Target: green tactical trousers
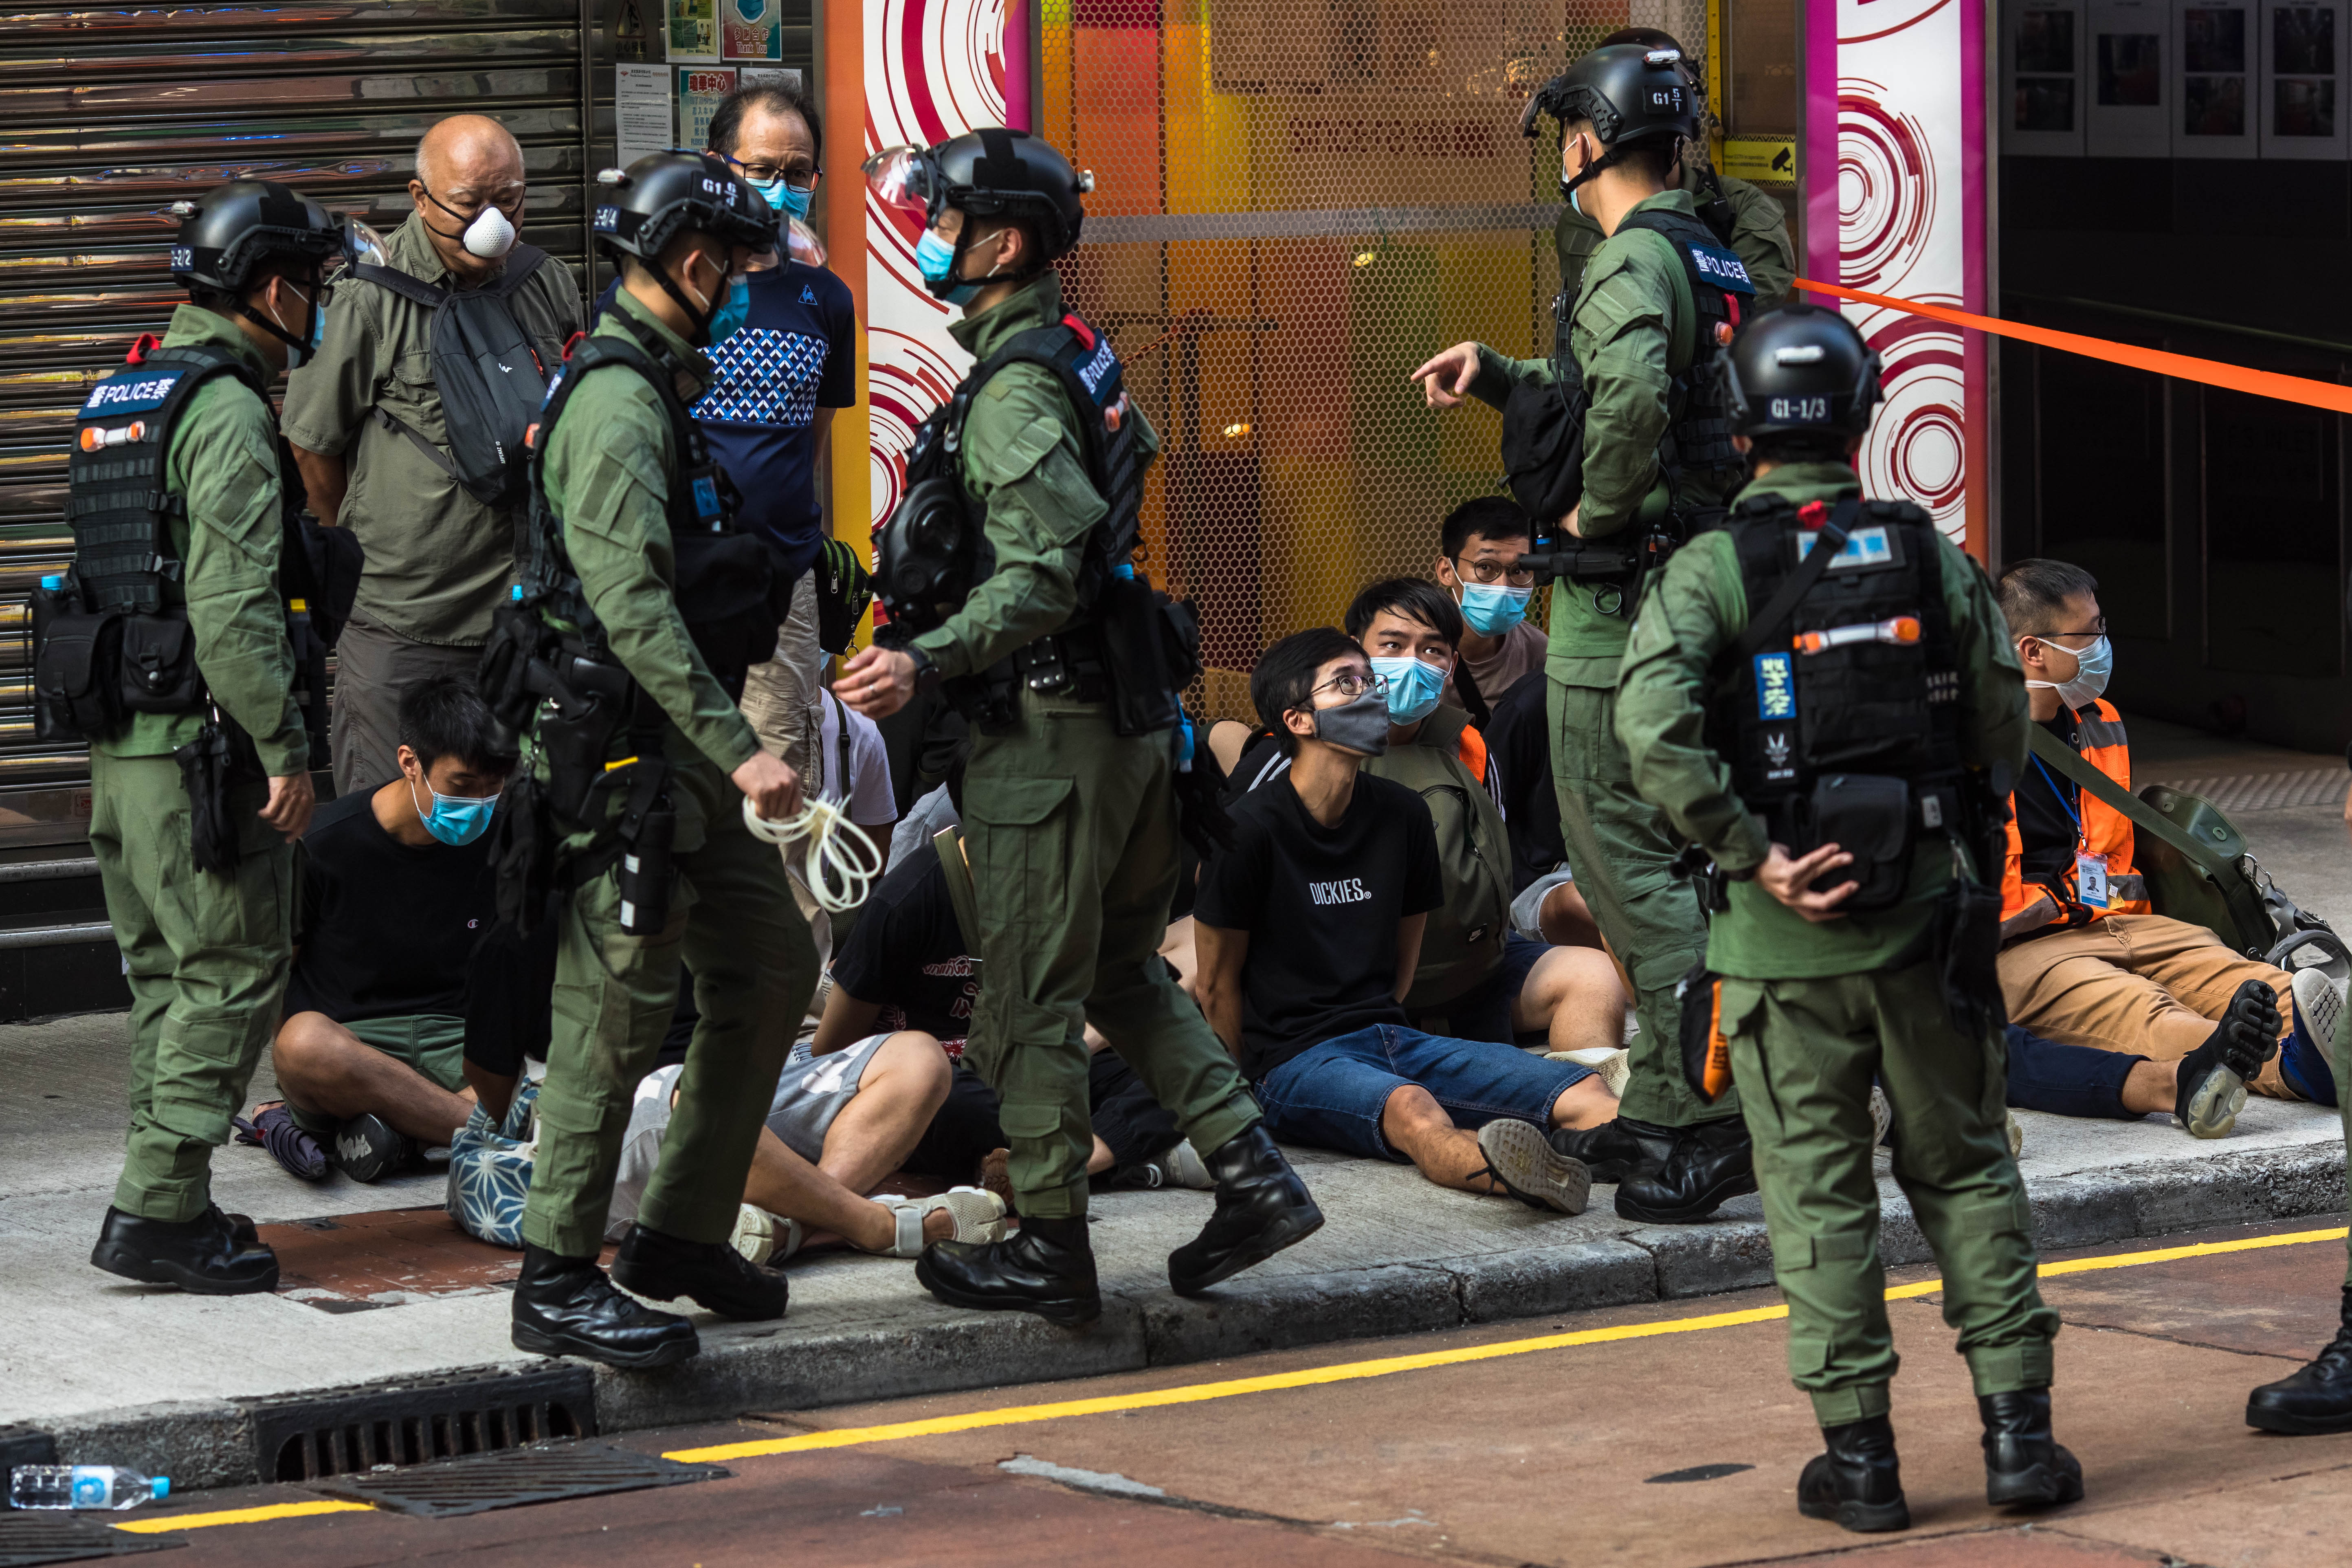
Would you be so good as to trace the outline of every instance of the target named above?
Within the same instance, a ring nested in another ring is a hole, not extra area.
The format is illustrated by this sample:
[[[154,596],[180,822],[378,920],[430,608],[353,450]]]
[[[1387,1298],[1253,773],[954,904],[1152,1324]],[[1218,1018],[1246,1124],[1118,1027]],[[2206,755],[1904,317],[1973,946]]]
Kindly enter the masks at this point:
[[[1885,1414],[1897,1362],[1885,1308],[1869,1095],[1875,1076],[1893,1109],[1894,1173],[1942,1272],[1943,1317],[1956,1331],[1979,1395],[2048,1385],[2058,1319],[2039,1296],[2030,1206],[2006,1138],[2005,1039],[1997,1032],[1973,1043],[1950,1031],[1933,963],[1818,980],[1723,981],[1720,1016],[1744,1101],[1778,1281],[1790,1308],[1790,1370],[1825,1427]]]
[[[1679,1045],[1680,1010],[1675,988],[1706,950],[1706,926],[1693,881],[1669,870],[1679,853],[1662,812],[1633,793],[1628,758],[1614,731],[1615,689],[1569,685],[1549,679],[1553,771],[1567,857],[1578,888],[1610,946],[1633,979],[1640,1030],[1631,1047],[1629,1080],[1621,1102],[1621,1114],[1654,1125],[1680,1128],[1736,1116],[1741,1108],[1735,1090],[1710,1103],[1697,1097],[1683,1073]]]
[[[1170,735],[1116,736],[1107,705],[1022,692],[1017,720],[1006,731],[980,732],[967,770],[963,808],[985,976],[965,1058],[998,1094],[1019,1212],[1055,1219],[1086,1213],[1091,1133],[1085,1024],[1091,1021],[1204,1155],[1255,1124],[1262,1115],[1227,1052],[1158,957],[1179,875],[1178,832]]]
[[[742,822],[740,792],[711,764],[698,758],[676,767],[668,790],[678,816],[675,855],[679,872],[666,928],[656,936],[625,935],[615,874],[609,869],[576,890],[562,909],[548,1070],[538,1103],[540,1140],[521,1230],[527,1242],[570,1258],[595,1256],[603,1241],[620,1150],[638,1082],[652,1066],[675,1010],[681,960],[691,969],[700,1017],[695,1027],[661,1159],[640,1205],[638,1224],[685,1241],[724,1243],[732,1233],[753,1151],[786,1057],[816,984],[815,948],[773,846],[756,840]]]
[[[231,875],[199,872],[192,862],[190,803],[176,763],[169,755],[119,757],[93,749],[90,839],[131,995],[131,1124],[114,1206],[144,1218],[175,1222],[193,1220],[208,1207],[210,1151],[226,1142],[261,1052],[277,1028],[290,963],[293,847],[256,816],[267,798],[266,784],[237,789],[229,808],[239,827],[241,862]]]

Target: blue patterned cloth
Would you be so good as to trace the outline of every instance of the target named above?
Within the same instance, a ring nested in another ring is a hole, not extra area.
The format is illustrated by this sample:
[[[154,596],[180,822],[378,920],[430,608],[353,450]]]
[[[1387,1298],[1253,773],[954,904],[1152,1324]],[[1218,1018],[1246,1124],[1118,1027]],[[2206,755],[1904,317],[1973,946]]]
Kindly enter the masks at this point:
[[[521,1247],[521,1222],[535,1157],[535,1138],[525,1141],[540,1084],[530,1080],[518,1091],[502,1123],[494,1124],[484,1108],[477,1103],[467,1122],[451,1140],[446,1210],[466,1233],[501,1247]]]

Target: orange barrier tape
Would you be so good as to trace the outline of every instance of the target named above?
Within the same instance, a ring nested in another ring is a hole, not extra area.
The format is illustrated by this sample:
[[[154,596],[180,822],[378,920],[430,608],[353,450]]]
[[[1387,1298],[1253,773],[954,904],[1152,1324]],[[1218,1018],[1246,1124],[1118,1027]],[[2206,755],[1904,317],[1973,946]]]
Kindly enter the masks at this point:
[[[2352,387],[2126,344],[1969,313],[1948,307],[1877,295],[1841,286],[1797,279],[1796,288],[2048,347],[2136,369],[2254,395],[2352,415]]]

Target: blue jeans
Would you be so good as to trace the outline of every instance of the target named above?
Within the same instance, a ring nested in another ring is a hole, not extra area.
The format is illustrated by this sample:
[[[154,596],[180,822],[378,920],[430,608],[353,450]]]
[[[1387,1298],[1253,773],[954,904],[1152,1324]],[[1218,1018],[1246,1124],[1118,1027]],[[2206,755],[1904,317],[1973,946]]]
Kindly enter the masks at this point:
[[[1553,1062],[1507,1045],[1429,1035],[1397,1026],[1374,1026],[1320,1043],[1269,1071],[1255,1086],[1267,1130],[1278,1141],[1301,1143],[1399,1163],[1409,1158],[1388,1144],[1380,1127],[1384,1106],[1397,1089],[1413,1084],[1429,1092],[1461,1128],[1475,1129],[1498,1119],[1518,1119],[1549,1129],[1553,1105],[1564,1090],[1591,1072],[1571,1062]]]
[[[1516,1043],[1517,1037],[1512,1022],[1513,1006],[1535,964],[1551,949],[1549,944],[1508,932],[1502,961],[1491,974],[1452,1001],[1412,1014],[1410,1020],[1417,1028],[1426,1024],[1432,1030],[1462,1039]]]
[[[2147,1058],[2048,1040],[2013,1024],[2007,1028],[2007,1105],[2073,1117],[2137,1120],[2141,1113],[2124,1109],[2121,1089],[2132,1068]]]

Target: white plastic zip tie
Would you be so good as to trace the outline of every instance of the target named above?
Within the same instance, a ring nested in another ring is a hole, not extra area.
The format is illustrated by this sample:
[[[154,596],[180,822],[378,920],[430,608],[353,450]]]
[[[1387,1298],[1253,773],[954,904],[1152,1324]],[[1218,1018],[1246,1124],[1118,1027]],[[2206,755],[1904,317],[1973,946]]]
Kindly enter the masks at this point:
[[[799,813],[779,823],[761,816],[749,795],[742,796],[742,813],[747,826],[757,838],[783,847],[806,840],[803,881],[816,901],[829,912],[842,913],[865,902],[872,883],[882,874],[886,858],[868,835],[847,816],[840,806],[820,799],[808,801]]]

